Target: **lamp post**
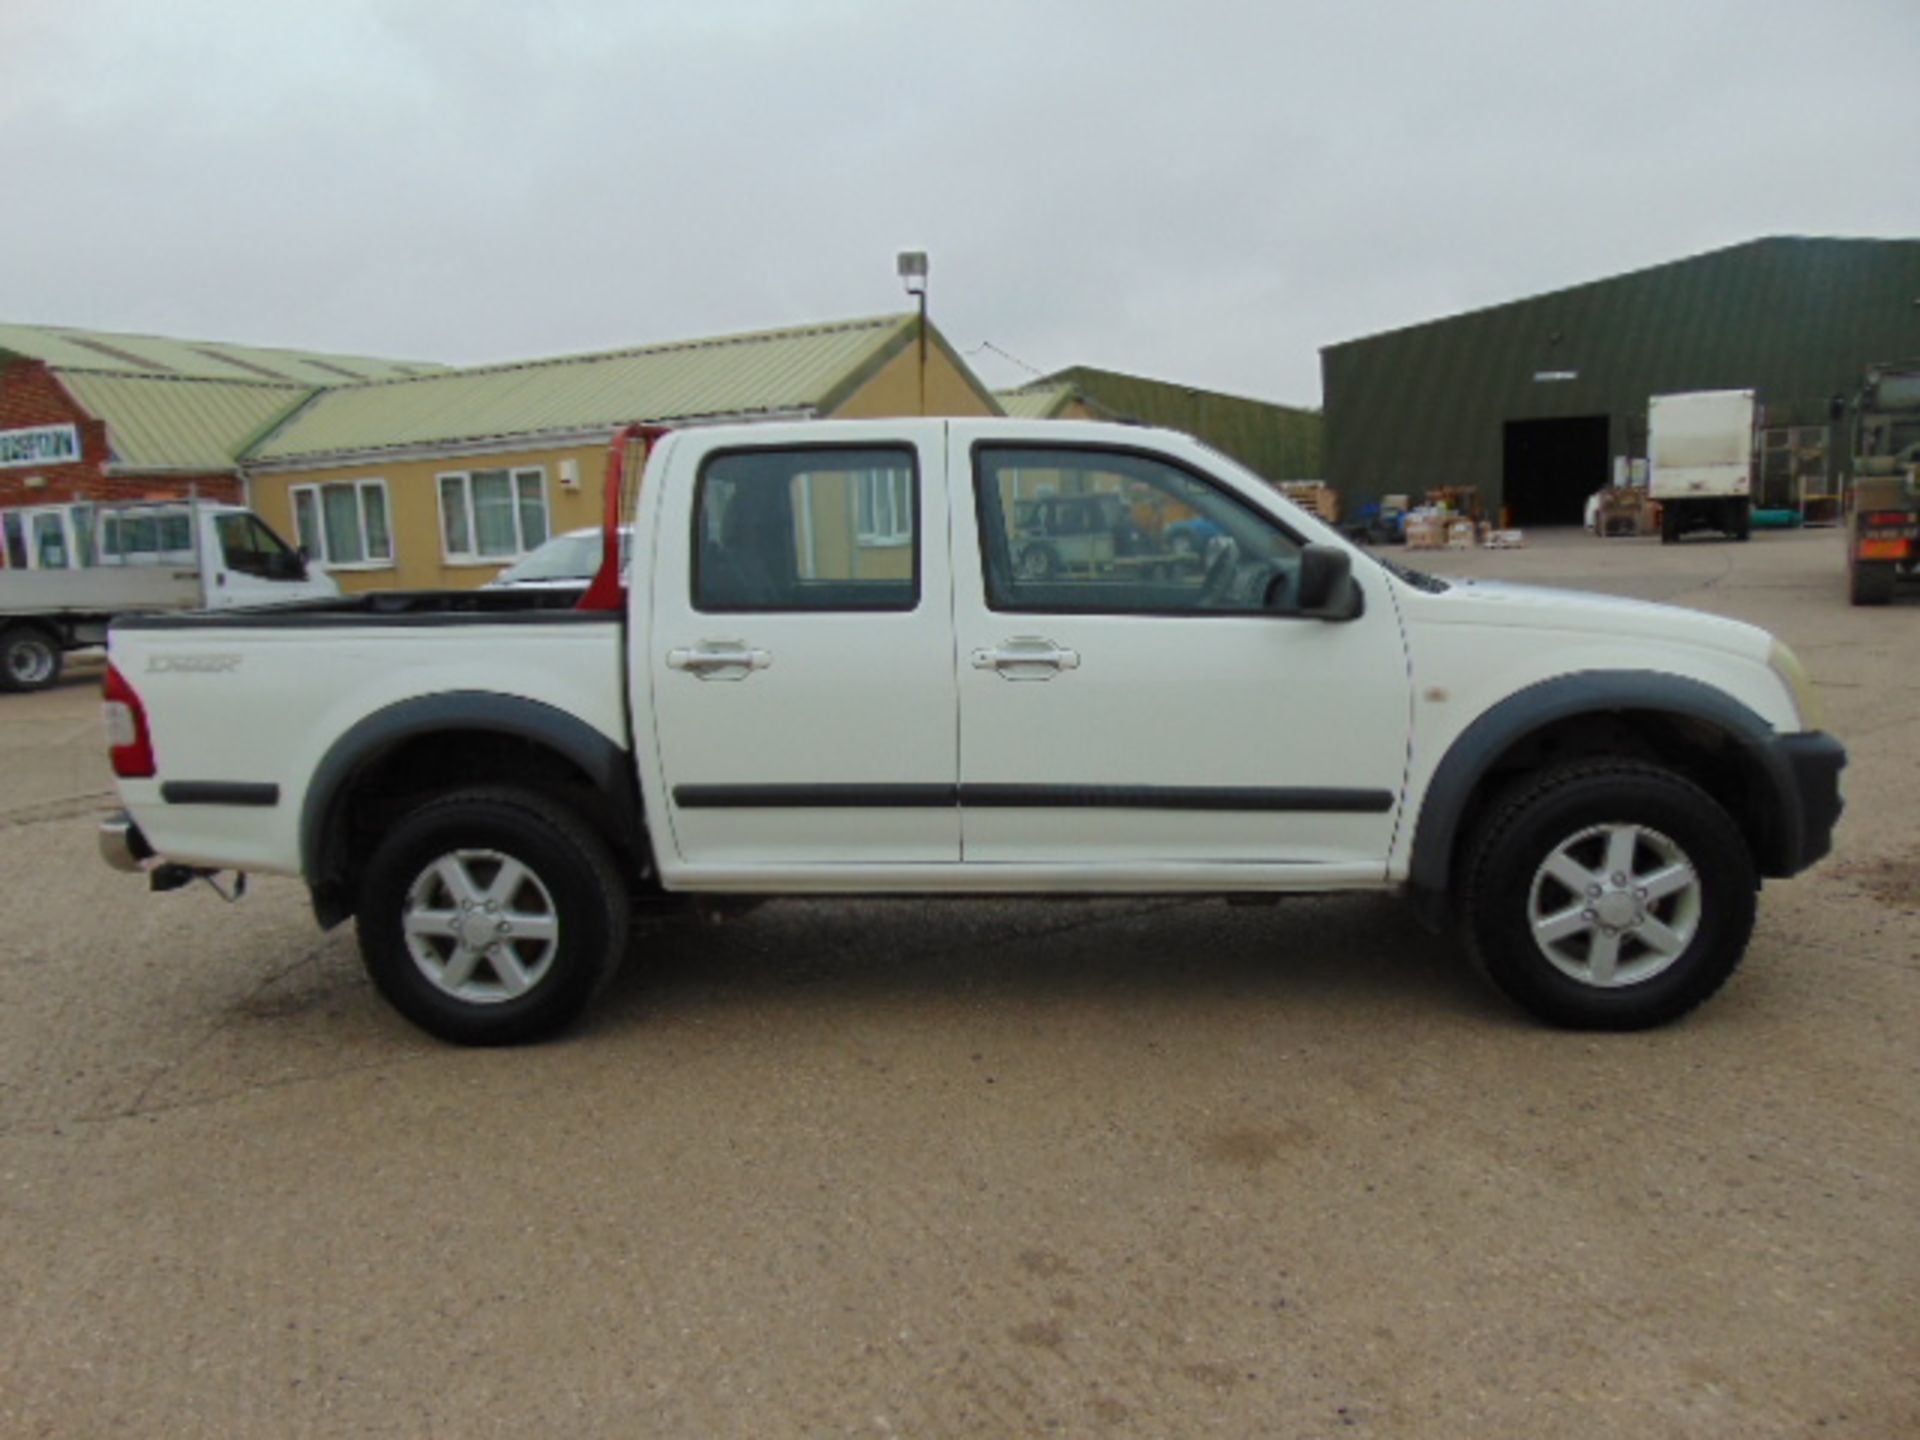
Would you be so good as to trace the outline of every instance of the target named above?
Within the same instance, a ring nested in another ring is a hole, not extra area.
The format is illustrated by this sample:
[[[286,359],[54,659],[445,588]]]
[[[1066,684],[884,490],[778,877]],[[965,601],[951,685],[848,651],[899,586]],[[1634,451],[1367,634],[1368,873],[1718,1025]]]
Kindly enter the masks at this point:
[[[928,355],[927,300],[929,265],[927,253],[923,251],[904,251],[897,254],[897,273],[907,293],[916,298],[918,307],[919,385],[919,413],[924,416],[927,412],[927,367]]]

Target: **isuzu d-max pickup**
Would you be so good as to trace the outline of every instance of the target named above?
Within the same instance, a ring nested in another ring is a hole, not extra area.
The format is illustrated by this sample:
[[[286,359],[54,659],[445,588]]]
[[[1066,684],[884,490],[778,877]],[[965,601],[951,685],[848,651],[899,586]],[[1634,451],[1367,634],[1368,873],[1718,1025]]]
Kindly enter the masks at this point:
[[[636,903],[706,897],[1403,891],[1435,929],[1456,927],[1494,984],[1535,1016],[1566,1027],[1629,1028],[1671,1020],[1716,991],[1747,948],[1761,878],[1793,875],[1825,854],[1840,808],[1841,745],[1819,730],[1815,695],[1792,653],[1759,629],[1683,609],[1503,584],[1443,582],[1373,559],[1227,458],[1178,433],[1095,423],[918,419],[696,427],[655,436],[637,490],[608,523],[632,526],[623,578],[615,544],[587,596],[494,592],[366,594],[283,610],[137,618],[113,626],[106,689],[109,741],[125,807],[101,831],[109,861],[151,871],[156,889],[224,869],[302,877],[323,927],[353,918],[372,981],[413,1022],[458,1043],[518,1042],[564,1027],[626,953]],[[1111,541],[1033,560],[1032,501],[1098,495]]]

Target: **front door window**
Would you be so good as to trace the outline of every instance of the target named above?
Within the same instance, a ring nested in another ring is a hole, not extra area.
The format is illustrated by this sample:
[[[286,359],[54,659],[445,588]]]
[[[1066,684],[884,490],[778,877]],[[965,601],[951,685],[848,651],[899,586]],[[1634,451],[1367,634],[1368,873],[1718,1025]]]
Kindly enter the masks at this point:
[[[1155,457],[1119,451],[986,447],[977,455],[977,493],[989,606],[1001,611],[1162,615],[1263,612],[1273,607],[1275,581],[1286,583],[1297,568],[1300,544],[1275,523],[1196,474]]]

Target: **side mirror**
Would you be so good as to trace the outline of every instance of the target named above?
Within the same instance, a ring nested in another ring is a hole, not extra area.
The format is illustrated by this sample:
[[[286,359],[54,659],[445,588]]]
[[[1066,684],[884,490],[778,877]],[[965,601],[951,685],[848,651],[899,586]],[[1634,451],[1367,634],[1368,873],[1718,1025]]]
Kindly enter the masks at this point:
[[[1341,622],[1357,618],[1364,610],[1364,595],[1351,575],[1351,557],[1343,547],[1325,544],[1307,544],[1300,553],[1296,592],[1296,613],[1306,617]]]

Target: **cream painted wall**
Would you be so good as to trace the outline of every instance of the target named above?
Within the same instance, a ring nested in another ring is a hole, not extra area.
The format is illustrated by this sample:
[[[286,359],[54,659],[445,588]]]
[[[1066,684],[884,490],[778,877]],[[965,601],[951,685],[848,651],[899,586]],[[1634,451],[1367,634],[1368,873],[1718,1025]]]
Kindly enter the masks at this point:
[[[448,563],[443,553],[438,476],[463,471],[537,467],[543,470],[550,534],[599,524],[606,457],[605,445],[556,449],[537,449],[451,458],[380,462],[251,477],[252,506],[282,537],[295,538],[290,492],[294,486],[381,478],[385,481],[394,546],[394,564],[375,567],[334,568],[330,572],[347,592],[395,589],[472,588],[491,578],[508,562]],[[576,489],[561,485],[561,461],[573,460],[581,482]]]
[[[535,448],[477,456],[380,461],[250,476],[252,506],[277,532],[291,541],[296,536],[289,491],[299,485],[370,479],[385,480],[394,546],[394,563],[375,567],[334,568],[331,572],[345,591],[476,587],[499,572],[505,562],[450,564],[444,558],[437,477],[448,472],[537,466],[543,468],[551,534],[599,524],[606,467],[605,445],[552,449]],[[912,343],[889,360],[833,413],[835,418],[884,418],[919,414],[919,347]],[[993,413],[988,401],[972,386],[939,343],[928,346],[927,412],[936,415],[983,415]],[[861,556],[860,575],[889,575],[906,564],[907,552],[879,550]],[[578,465],[579,488],[566,490],[560,483],[560,461],[571,459]]]
[[[832,413],[834,418],[887,418],[919,415],[919,346],[911,342]],[[938,342],[928,345],[927,414],[947,416],[981,416],[995,413],[986,400],[967,380]]]

